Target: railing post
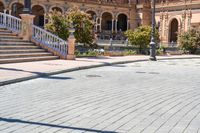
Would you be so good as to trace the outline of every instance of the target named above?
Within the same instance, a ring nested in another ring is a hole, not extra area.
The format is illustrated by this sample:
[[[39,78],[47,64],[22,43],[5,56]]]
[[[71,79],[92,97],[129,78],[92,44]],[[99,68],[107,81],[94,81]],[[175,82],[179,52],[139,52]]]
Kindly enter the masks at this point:
[[[6,29],[7,20],[6,22],[7,19],[6,14],[7,10],[4,10],[4,14],[3,23]]]
[[[21,29],[20,37],[22,37],[24,41],[25,40],[30,41],[33,33],[33,29],[32,24],[33,26],[33,20],[35,16],[34,15],[26,14],[20,14],[22,21],[22,31]]]
[[[68,39],[67,50],[67,54],[66,59],[69,60],[75,60],[75,40],[76,40],[74,36],[75,29],[73,28],[71,28],[69,29],[70,35]]]

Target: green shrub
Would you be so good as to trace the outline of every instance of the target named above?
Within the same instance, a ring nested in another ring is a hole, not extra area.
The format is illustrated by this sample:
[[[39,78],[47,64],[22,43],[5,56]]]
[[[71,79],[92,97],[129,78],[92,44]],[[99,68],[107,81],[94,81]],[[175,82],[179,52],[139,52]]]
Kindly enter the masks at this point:
[[[158,48],[156,52],[157,52],[157,55],[161,55],[166,54],[166,47],[165,46],[161,44],[159,48]]]
[[[54,11],[52,12],[47,16],[48,22],[49,23],[45,24],[45,29],[46,29],[52,33],[58,36],[64,40],[67,40],[69,36],[69,30],[68,32],[69,26],[69,21],[70,20],[66,19],[66,15],[62,15],[60,12]]]
[[[128,51],[124,51],[123,54],[125,56],[132,55],[136,55],[138,53],[136,51],[132,50],[126,50]]]
[[[151,32],[152,30],[150,26],[141,26],[137,28],[134,31],[130,30],[128,30],[125,34],[128,38],[131,45],[139,47],[139,51],[141,54],[142,50],[143,50],[149,47],[149,46],[151,39]],[[157,29],[155,32],[155,39],[157,43],[159,40],[159,34]]]
[[[81,52],[77,50],[75,51],[75,55],[79,57],[97,57],[95,56],[103,55],[103,54],[99,52],[92,49],[87,50],[89,51],[83,52],[81,54]]]
[[[77,43],[83,43],[85,47],[93,47],[93,41],[94,37],[92,31],[94,23],[93,22],[90,18],[91,16],[88,14],[81,11],[76,8],[72,9],[72,10],[65,14],[64,15],[59,12],[55,11],[51,12],[47,17],[47,18],[49,21],[45,26],[46,29],[56,35],[65,40],[67,40],[69,36],[69,29],[71,26],[72,23],[75,29],[75,33],[74,33],[76,40]]]
[[[190,30],[181,34],[180,36],[179,34],[179,41],[180,45],[179,47],[185,52],[189,51],[189,53],[194,54],[196,51],[200,46],[200,30],[198,29],[194,29]]]

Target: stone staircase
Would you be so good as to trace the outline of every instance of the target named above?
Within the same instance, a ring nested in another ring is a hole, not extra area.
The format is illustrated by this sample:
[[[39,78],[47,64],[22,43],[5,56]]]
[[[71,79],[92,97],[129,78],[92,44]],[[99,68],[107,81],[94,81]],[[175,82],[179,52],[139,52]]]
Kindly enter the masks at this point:
[[[52,60],[60,58],[57,56],[55,56],[51,53],[43,49],[31,42],[25,41],[20,38],[15,34],[14,35],[11,31],[4,29],[1,28],[0,31],[0,64],[7,63],[11,63],[26,62],[35,61]]]

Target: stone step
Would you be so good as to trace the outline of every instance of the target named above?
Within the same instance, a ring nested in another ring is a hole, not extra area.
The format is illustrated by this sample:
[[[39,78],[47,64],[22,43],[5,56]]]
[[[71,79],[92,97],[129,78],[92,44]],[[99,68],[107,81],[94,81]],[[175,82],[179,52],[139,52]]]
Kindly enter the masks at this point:
[[[12,54],[17,53],[30,53],[41,52],[45,52],[45,50],[43,49],[22,49],[18,50],[14,49],[15,50],[0,50],[0,54],[10,54],[14,53]]]
[[[47,56],[53,56],[53,54],[48,52],[38,52],[36,53],[26,53],[12,54],[0,54],[0,59],[11,58],[17,58],[28,57],[32,57]]]
[[[0,44],[0,46],[37,46],[34,44]]]
[[[32,57],[18,58],[3,59],[0,59],[0,64],[11,63],[27,62],[37,61],[52,60],[59,59],[59,57],[57,56],[43,56],[41,57]]]
[[[22,38],[1,38],[0,36],[0,42],[28,42],[25,40],[20,39]]]
[[[12,36],[4,35],[0,35],[0,38],[7,39],[23,39],[18,36]]]
[[[32,44],[33,45],[35,43],[29,42],[12,42],[0,41],[0,45],[11,45],[9,44],[13,45],[11,44],[16,45],[25,45],[28,44],[26,45]]]
[[[26,62],[39,61],[48,60],[52,60],[59,59],[59,56],[54,56],[52,53],[48,52],[44,49],[43,49],[31,42],[26,41],[22,39],[23,38],[16,35],[18,34],[14,34],[10,31],[3,28],[0,28],[0,64],[11,63]]]
[[[37,49],[41,47],[38,46],[34,46],[36,45],[30,46],[4,46],[6,45],[2,46],[0,44],[0,50],[14,49],[17,49],[15,50],[20,49]]]
[[[0,36],[4,35],[9,36],[17,36],[17,34],[4,32],[0,32]]]
[[[13,32],[5,29],[0,29],[0,33],[4,32],[5,33],[11,33]]]

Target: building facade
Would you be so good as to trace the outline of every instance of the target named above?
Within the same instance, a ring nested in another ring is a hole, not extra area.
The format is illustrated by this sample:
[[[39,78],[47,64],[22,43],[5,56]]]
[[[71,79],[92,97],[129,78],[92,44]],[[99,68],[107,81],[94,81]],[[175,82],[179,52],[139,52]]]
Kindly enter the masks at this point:
[[[95,31],[99,34],[102,39],[108,39],[114,35],[115,39],[121,39],[123,32],[129,29],[133,30],[137,27],[141,25],[151,25],[151,0],[32,0],[32,13],[36,16],[34,20],[34,24],[40,26],[44,26],[45,22],[46,22],[45,17],[50,11],[55,10],[65,13],[72,8],[76,7],[85,12],[91,14],[91,19],[95,20]],[[192,27],[196,27],[200,26],[200,0],[156,0],[156,18],[157,26],[159,29],[160,34],[161,42],[169,46],[172,42],[177,44],[178,38],[178,34],[182,32],[186,31]],[[22,13],[24,0],[0,0],[0,11],[8,13],[18,17]]]
[[[178,35],[192,28],[199,28],[200,26],[200,0],[158,0],[156,6],[156,17],[157,25],[159,26],[160,38],[162,43],[166,45],[173,45],[178,43]]]

